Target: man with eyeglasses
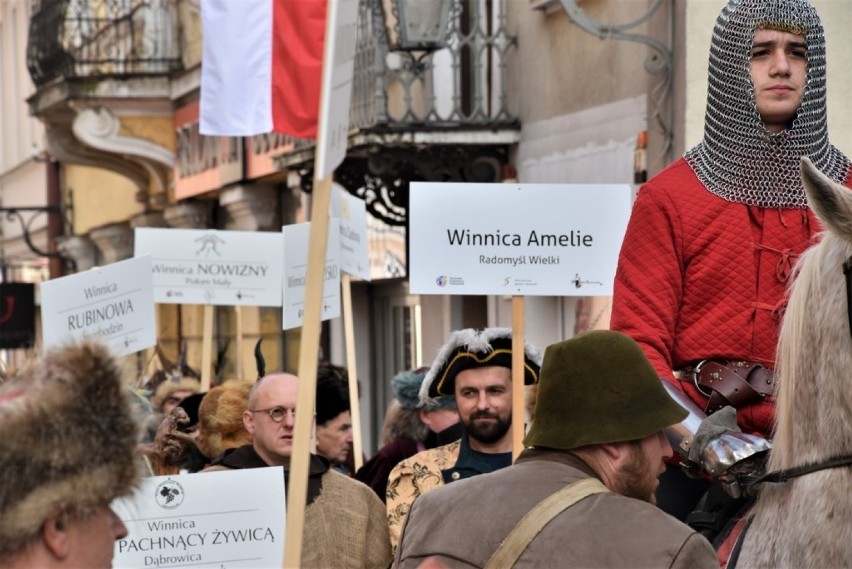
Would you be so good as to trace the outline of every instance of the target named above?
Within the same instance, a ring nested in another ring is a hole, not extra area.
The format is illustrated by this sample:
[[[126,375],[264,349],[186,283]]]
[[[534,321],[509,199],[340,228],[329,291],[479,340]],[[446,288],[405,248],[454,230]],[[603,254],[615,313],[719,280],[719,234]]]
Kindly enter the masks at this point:
[[[320,567],[385,568],[391,563],[391,552],[384,505],[369,487],[331,469],[328,460],[313,453],[310,457],[307,503],[305,515],[302,552],[302,567]],[[292,452],[299,378],[288,373],[273,373],[260,378],[250,392],[247,409],[243,415],[244,426],[252,436],[252,443],[226,452],[207,471],[280,466],[284,468],[285,488],[289,478],[289,463]]]

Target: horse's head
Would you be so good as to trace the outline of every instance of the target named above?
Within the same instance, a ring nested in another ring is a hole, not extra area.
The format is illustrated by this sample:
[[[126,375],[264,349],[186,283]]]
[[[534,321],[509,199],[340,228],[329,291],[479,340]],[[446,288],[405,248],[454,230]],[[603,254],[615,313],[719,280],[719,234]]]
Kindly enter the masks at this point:
[[[770,458],[770,468],[784,468],[840,452],[852,452],[852,392],[849,373],[852,368],[852,349],[844,265],[852,254],[852,191],[826,177],[806,157],[801,162],[803,182],[810,206],[825,228],[820,243],[808,249],[799,260],[780,331],[777,358],[779,384],[773,452]]]
[[[776,471],[799,466],[827,464],[828,459],[852,455],[852,356],[845,267],[852,252],[852,191],[825,176],[805,157],[801,162],[803,182],[810,206],[825,228],[820,242],[803,253],[798,262],[779,336],[777,367],[779,387],[776,415],[776,427],[768,470]],[[852,553],[848,521],[852,516],[852,502],[848,498],[848,489],[852,479],[852,470],[847,466],[820,469],[782,483],[764,484],[760,489],[750,528],[746,534],[737,567],[836,567],[847,565]]]

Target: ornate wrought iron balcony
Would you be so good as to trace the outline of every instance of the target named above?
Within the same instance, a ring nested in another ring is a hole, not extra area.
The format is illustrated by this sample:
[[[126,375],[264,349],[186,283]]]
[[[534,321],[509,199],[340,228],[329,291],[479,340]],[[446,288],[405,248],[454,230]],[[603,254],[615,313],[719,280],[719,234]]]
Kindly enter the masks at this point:
[[[175,3],[169,0],[34,0],[27,47],[27,63],[30,74],[36,86],[41,87],[60,77],[65,79],[167,74],[181,67],[178,18]]]
[[[382,0],[360,0],[350,119],[350,129],[356,129],[350,140],[346,160],[335,170],[335,179],[353,194],[363,198],[373,217],[390,226],[404,226],[407,221],[408,183],[412,180],[491,182],[500,180],[508,163],[508,147],[519,140],[520,123],[507,107],[507,60],[510,50],[516,48],[516,38],[507,33],[505,0],[453,0],[450,18],[448,47],[432,54],[413,54],[389,51]],[[302,188],[309,193],[312,189],[313,142],[291,140],[293,147],[275,158],[276,166],[300,172]]]
[[[516,38],[507,33],[505,0],[453,0],[449,26],[448,47],[433,54],[425,54],[420,58],[405,52],[389,52],[385,20],[380,0],[361,0],[350,123],[351,128],[402,131],[414,129],[503,128],[518,128],[518,120],[507,110],[507,59],[509,51],[516,46]]]

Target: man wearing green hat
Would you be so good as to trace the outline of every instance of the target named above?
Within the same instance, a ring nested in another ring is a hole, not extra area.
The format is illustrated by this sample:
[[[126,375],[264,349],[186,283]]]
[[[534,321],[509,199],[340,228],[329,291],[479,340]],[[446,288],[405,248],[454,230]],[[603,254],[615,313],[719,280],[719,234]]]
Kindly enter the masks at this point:
[[[672,450],[662,430],[685,419],[688,413],[667,394],[654,370],[636,342],[621,333],[606,330],[586,333],[549,346],[544,356],[534,422],[524,441],[526,448],[511,467],[432,491],[414,501],[400,538],[394,564],[401,569],[414,568],[429,557],[450,567],[511,567],[520,559],[525,566],[554,567],[627,567],[718,568],[715,554],[707,539],[653,505],[657,479]]]
[[[510,328],[488,328],[483,330],[466,329],[453,332],[436,357],[421,386],[420,399],[424,404],[443,396],[454,395],[463,429],[461,438],[449,444],[421,452],[399,463],[390,473],[386,492],[389,529],[392,547],[397,545],[399,534],[412,503],[422,494],[440,486],[507,467],[512,463],[511,427],[512,423],[512,337]],[[540,369],[540,353],[528,343],[524,350],[524,382],[528,385],[537,383]]]

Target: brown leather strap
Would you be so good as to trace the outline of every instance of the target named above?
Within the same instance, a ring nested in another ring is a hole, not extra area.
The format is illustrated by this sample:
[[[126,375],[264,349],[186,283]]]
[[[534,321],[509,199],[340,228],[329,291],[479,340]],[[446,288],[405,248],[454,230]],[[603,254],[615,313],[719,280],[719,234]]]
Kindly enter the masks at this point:
[[[550,495],[541,501],[520,520],[503,541],[484,566],[484,569],[507,569],[513,567],[520,556],[531,542],[552,519],[572,505],[590,495],[609,491],[600,480],[593,478],[586,478],[575,482]]]
[[[774,395],[776,385],[773,371],[756,362],[736,360],[704,360],[695,366],[684,369],[684,381],[692,380],[703,393],[710,393],[705,411],[709,414],[719,410],[726,405],[730,405],[738,409],[763,399],[766,395]]]

